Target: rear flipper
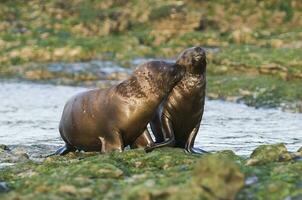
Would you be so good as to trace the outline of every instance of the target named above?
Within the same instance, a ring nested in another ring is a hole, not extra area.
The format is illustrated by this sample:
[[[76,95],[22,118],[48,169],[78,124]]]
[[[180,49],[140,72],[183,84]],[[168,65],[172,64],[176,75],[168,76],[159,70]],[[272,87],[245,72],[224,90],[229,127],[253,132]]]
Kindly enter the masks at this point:
[[[75,152],[77,149],[74,147],[68,144],[66,144],[62,147],[61,147],[53,153],[46,156],[47,157],[53,156],[56,155],[61,155],[61,156],[65,155],[70,152]]]
[[[185,148],[186,152],[196,154],[201,154],[210,153],[204,150],[199,148],[193,148],[195,147],[187,149],[186,150]]]
[[[146,128],[142,134],[136,139],[134,143],[130,145],[132,149],[139,148],[143,148],[150,147],[154,145],[154,143],[151,136],[149,132]]]
[[[168,147],[174,147],[175,143],[175,139],[173,127],[170,119],[164,115],[163,114],[162,123],[162,127],[161,132],[163,133],[164,141],[160,143],[155,143],[155,145],[150,147],[148,147],[144,150],[147,152],[150,152],[155,149],[157,148]]]

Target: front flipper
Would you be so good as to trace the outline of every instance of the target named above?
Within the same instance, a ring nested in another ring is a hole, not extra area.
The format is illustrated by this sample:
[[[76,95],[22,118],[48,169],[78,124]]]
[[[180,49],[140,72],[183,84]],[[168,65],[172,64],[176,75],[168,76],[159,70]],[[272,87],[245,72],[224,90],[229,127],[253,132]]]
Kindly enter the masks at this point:
[[[65,155],[70,152],[75,152],[77,149],[74,147],[68,144],[63,145],[65,146],[58,148],[60,149],[55,150],[57,151],[53,153],[46,156],[47,157],[53,156],[56,155],[61,155],[61,156]]]
[[[194,129],[193,129],[188,138],[186,142],[185,147],[186,152],[195,154],[199,154],[210,153],[199,148],[195,148],[193,147],[196,136],[200,126],[200,122],[199,125],[198,123]]]
[[[122,152],[124,149],[124,143],[121,135],[119,131],[114,131],[113,134],[109,137],[103,138],[105,137],[99,137],[99,138],[101,142],[101,152],[104,153],[115,151]]]
[[[147,152],[150,152],[155,149],[157,148],[168,147],[173,147],[175,144],[175,137],[173,127],[170,119],[164,115],[163,114],[162,123],[162,131],[164,139],[164,142],[159,143],[155,143],[154,146],[150,147],[148,147],[144,150]]]

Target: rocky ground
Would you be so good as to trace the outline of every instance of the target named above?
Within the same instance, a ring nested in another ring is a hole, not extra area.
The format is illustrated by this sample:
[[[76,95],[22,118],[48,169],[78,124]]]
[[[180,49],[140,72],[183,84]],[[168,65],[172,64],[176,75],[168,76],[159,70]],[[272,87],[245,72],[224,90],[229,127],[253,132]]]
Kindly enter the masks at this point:
[[[29,159],[28,155],[20,150],[11,150],[3,144],[0,149],[0,158],[14,165],[2,167],[0,171],[0,199],[238,199],[297,200],[302,198],[302,151],[301,147],[297,152],[288,152],[284,144],[262,145],[255,149],[249,158],[239,157],[229,150],[203,155],[195,155],[184,153],[182,149],[170,148],[164,148],[146,154],[143,150],[127,150],[122,153],[115,152],[106,154],[90,153],[70,153],[65,156],[56,156],[38,159]]]

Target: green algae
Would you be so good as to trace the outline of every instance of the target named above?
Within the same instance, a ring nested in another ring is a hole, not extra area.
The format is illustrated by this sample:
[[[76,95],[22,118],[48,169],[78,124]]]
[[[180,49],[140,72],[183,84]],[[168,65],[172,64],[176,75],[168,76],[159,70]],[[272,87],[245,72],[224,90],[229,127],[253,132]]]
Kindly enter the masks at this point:
[[[194,199],[215,199],[219,198],[232,199],[283,199],[289,197],[298,199],[301,195],[302,172],[302,162],[291,160],[276,163],[274,158],[267,161],[265,157],[258,157],[265,160],[261,165],[253,166],[245,165],[247,159],[236,155],[231,151],[223,151],[206,155],[197,155],[187,154],[183,150],[174,148],[162,148],[146,154],[143,150],[128,150],[122,153],[116,152],[105,154],[96,154],[76,153],[61,157],[55,156],[46,159],[41,164],[30,161],[0,170],[0,181],[6,182],[10,189],[9,193],[0,193],[0,199],[118,199],[181,199],[185,198]],[[277,148],[286,152],[283,145],[272,145],[265,148],[266,153]],[[254,157],[260,153],[252,153]],[[248,181],[251,176],[254,181]]]

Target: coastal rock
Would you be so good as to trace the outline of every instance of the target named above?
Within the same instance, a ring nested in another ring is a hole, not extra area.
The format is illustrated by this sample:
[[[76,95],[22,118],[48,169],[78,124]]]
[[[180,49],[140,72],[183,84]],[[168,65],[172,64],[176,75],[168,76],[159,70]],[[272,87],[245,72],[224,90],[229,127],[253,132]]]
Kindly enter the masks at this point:
[[[239,166],[235,163],[226,157],[220,154],[211,154],[213,155],[208,155],[202,158],[197,164],[193,172],[192,187],[197,187],[206,198],[207,199],[234,199],[236,195],[239,191],[244,185],[244,174],[240,170]]]
[[[1,145],[0,148],[0,162],[4,163],[5,164],[1,166],[3,167],[8,166],[12,163],[16,163],[25,162],[29,160],[29,156],[26,152],[25,150],[17,148],[11,150],[8,146],[4,145]]]
[[[0,144],[0,152],[3,151],[9,151],[10,150],[8,146],[4,144]]]
[[[282,144],[266,145],[261,145],[254,150],[250,156],[250,159],[247,160],[246,165],[261,165],[272,162],[285,161],[291,160],[292,158],[293,157],[289,154],[285,145],[281,143]]]

